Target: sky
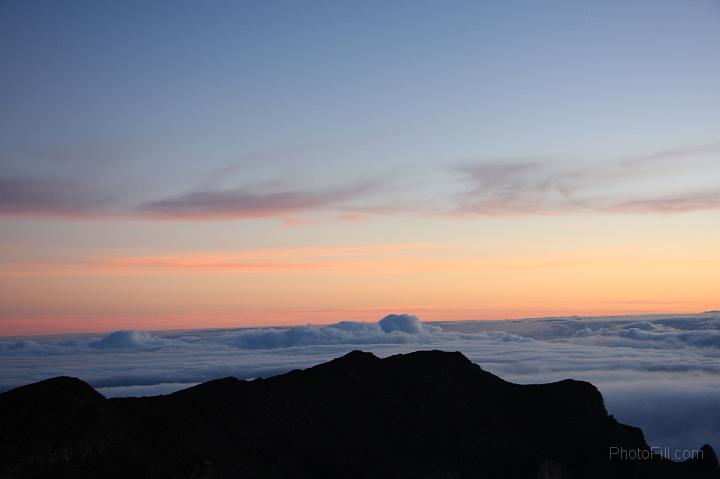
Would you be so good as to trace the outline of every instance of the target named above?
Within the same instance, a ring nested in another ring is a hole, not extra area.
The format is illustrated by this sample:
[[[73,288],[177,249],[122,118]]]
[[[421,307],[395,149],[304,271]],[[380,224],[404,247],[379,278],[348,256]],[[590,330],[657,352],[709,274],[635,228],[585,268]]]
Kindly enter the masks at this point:
[[[404,2],[198,2],[6,1],[0,8],[0,336],[39,334],[334,323],[342,320],[369,321],[393,311],[419,314],[426,320],[491,319],[574,314],[675,313],[718,309],[720,302],[720,88],[720,3],[715,0]]]

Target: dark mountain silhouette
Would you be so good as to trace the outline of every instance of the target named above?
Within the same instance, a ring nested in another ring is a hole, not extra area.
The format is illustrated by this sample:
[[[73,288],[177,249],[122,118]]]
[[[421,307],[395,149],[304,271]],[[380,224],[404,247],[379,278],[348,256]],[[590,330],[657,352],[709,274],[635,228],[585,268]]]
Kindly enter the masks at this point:
[[[610,459],[610,446],[633,450],[648,450],[640,429],[621,424],[607,414],[599,391],[589,383],[571,380],[539,385],[515,385],[488,373],[459,353],[419,352],[380,359],[371,354],[356,351],[322,365],[266,379],[243,381],[233,378],[215,380],[166,396],[106,399],[81,380],[61,376],[0,394],[0,478],[415,478],[720,478],[717,458],[709,446],[703,448],[703,458],[677,463],[657,457],[649,460]]]

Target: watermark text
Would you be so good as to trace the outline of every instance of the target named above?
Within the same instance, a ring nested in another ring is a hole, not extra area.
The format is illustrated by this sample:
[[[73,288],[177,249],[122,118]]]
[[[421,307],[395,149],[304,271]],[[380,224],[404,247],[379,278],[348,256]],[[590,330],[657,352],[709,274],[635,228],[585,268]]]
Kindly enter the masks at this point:
[[[611,446],[609,449],[609,460],[651,460],[663,458],[679,461],[684,461],[690,459],[703,459],[703,450],[689,449],[672,449],[667,446],[655,446],[645,449],[640,448],[630,449],[618,446]]]

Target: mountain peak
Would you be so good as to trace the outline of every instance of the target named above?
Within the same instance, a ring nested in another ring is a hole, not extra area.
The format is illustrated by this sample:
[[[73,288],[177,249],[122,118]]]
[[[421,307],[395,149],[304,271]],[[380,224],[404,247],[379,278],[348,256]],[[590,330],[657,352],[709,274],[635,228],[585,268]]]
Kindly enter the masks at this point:
[[[456,351],[453,352],[437,350],[424,350],[403,354],[398,354],[387,358],[396,361],[418,364],[420,363],[441,365],[455,367],[465,367],[469,366],[476,367],[476,365],[460,352]]]
[[[349,362],[353,363],[362,362],[370,362],[380,359],[372,353],[359,350],[354,350],[338,358],[333,361],[340,362]]]
[[[5,400],[10,400],[43,399],[54,403],[66,401],[78,402],[95,401],[105,398],[88,384],[78,378],[66,376],[58,376],[35,383],[19,387],[8,392],[1,396]]]

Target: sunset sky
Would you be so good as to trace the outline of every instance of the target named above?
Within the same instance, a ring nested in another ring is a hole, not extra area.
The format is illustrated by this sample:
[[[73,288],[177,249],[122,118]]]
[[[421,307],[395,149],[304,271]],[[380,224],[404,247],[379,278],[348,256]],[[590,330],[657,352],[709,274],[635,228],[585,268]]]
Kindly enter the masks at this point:
[[[0,2],[0,335],[255,326],[375,320],[391,312],[418,314],[425,320],[488,319],[574,314],[667,313],[720,309],[720,3],[715,0],[580,1],[216,2],[9,1]]]

